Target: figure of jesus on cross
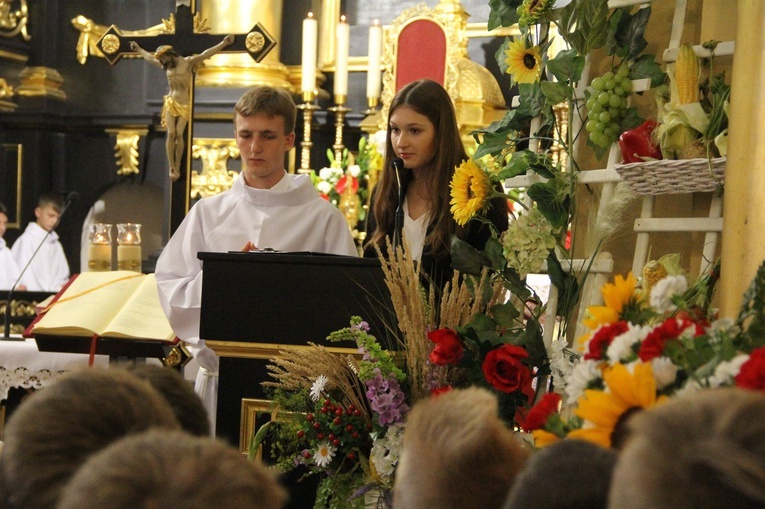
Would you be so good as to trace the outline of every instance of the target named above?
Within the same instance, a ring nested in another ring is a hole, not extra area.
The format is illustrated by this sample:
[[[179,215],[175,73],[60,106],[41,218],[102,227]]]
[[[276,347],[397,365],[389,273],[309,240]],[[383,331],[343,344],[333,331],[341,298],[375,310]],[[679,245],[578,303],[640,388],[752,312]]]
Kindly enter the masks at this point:
[[[153,53],[147,51],[140,47],[137,42],[131,40],[130,49],[136,52],[148,62],[165,70],[170,91],[164,97],[164,103],[161,116],[163,126],[167,128],[166,151],[169,163],[170,180],[175,181],[180,177],[181,164],[185,149],[184,138],[184,132],[190,118],[191,89],[195,73],[198,65],[234,42],[235,35],[227,35],[221,42],[198,54],[185,57],[181,55],[169,45],[162,45]]]

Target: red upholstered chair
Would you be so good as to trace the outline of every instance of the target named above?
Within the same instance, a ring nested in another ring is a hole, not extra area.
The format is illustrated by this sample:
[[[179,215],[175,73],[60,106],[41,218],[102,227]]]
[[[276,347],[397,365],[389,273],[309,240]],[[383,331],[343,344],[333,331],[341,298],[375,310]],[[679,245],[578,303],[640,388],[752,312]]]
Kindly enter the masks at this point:
[[[425,78],[431,79],[443,85],[445,84],[447,43],[444,27],[432,19],[420,18],[412,21],[404,26],[399,33],[395,61],[395,90],[397,91],[410,82]]]

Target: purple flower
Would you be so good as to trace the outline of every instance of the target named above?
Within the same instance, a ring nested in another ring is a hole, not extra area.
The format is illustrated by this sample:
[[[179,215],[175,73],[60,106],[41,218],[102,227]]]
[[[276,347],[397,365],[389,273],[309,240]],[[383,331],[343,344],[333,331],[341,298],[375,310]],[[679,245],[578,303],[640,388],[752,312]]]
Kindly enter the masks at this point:
[[[376,377],[366,380],[367,390],[366,395],[374,412],[378,414],[378,422],[382,425],[389,425],[401,422],[409,407],[404,403],[405,399],[405,395],[401,389],[398,380],[392,374],[387,377],[383,377],[379,369],[375,369]]]

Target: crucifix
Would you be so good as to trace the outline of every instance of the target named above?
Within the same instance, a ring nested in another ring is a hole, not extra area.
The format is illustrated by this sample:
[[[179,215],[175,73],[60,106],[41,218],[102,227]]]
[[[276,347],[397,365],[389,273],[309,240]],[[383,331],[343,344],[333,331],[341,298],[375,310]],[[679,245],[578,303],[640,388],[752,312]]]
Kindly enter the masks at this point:
[[[191,159],[191,151],[193,135],[194,77],[197,66],[204,60],[218,53],[247,52],[256,62],[260,62],[276,44],[275,40],[259,22],[247,33],[222,36],[205,33],[209,28],[192,6],[193,0],[176,0],[176,12],[163,22],[169,33],[149,36],[123,36],[119,29],[113,25],[106,31],[96,44],[110,64],[114,65],[124,56],[139,56],[166,71],[169,89],[164,101],[162,120],[167,129],[166,150],[171,181],[170,234],[179,224],[189,207]]]

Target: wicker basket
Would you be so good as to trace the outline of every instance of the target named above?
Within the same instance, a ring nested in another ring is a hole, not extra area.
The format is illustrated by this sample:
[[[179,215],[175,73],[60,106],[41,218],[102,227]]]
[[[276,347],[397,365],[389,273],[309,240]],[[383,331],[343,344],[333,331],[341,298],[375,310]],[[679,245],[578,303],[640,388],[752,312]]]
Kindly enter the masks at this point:
[[[663,160],[615,165],[614,168],[635,194],[642,195],[676,194],[713,191],[724,182],[726,158],[722,157],[709,160],[705,158],[678,160]]]

